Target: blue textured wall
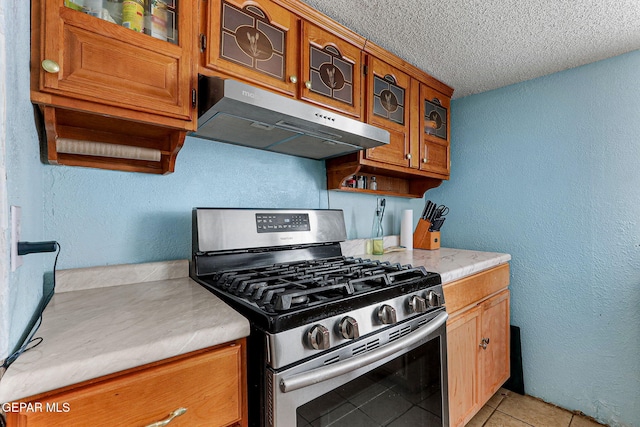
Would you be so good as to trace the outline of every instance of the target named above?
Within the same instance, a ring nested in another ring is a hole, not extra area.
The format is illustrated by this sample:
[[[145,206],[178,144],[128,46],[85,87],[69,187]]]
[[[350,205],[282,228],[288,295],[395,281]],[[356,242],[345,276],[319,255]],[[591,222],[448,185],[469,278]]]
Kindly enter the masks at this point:
[[[290,207],[313,208],[326,207],[326,183],[324,163],[320,162],[187,137],[185,145],[178,156],[175,173],[164,176],[69,167],[45,166],[45,191],[44,195],[46,234],[58,240],[64,249],[59,260],[63,269],[98,265],[145,262],[170,259],[189,258],[191,251],[191,208],[198,206],[237,207]]]
[[[6,131],[7,196],[9,205],[22,206],[22,241],[44,240],[43,225],[42,175],[43,169],[39,159],[39,148],[33,118],[33,108],[29,100],[29,66],[30,26],[29,3],[22,0],[0,0],[5,17],[6,57]],[[0,314],[11,327],[8,331],[3,329],[0,333],[0,341],[5,341],[1,337],[6,337],[6,351],[10,351],[20,337],[37,306],[42,295],[44,262],[51,266],[53,259],[50,255],[38,254],[32,257],[24,259],[24,265],[9,275],[7,297],[8,311],[4,311]],[[4,357],[5,349],[0,347],[0,360]]]
[[[454,101],[452,105],[452,180],[427,193],[452,207],[443,237],[444,246],[506,252],[512,254],[511,311],[512,323],[521,327],[525,386],[527,393],[570,409],[579,410],[604,422],[618,426],[640,426],[640,243],[640,51],[512,86]]]
[[[640,426],[640,267],[640,197],[640,142],[639,51],[587,66],[452,102],[452,180],[427,193],[427,197],[452,207],[442,235],[445,246],[512,253],[512,322],[522,328],[526,389],[531,394],[619,426]],[[29,1],[0,0],[6,14],[7,60],[7,163],[9,203],[23,207],[23,240],[59,240],[63,247],[59,268],[151,261],[188,257],[190,241],[190,211],[193,206],[250,206],[344,208],[350,239],[369,235],[375,202],[375,197],[325,191],[325,170],[322,163],[189,138],[179,156],[174,175],[158,176],[41,165],[28,91]],[[40,299],[43,273],[51,270],[52,254],[26,256],[24,267],[9,276],[9,312],[0,313],[10,323],[9,342],[15,344]],[[388,198],[386,231],[397,235],[402,209],[420,210],[422,201]]]

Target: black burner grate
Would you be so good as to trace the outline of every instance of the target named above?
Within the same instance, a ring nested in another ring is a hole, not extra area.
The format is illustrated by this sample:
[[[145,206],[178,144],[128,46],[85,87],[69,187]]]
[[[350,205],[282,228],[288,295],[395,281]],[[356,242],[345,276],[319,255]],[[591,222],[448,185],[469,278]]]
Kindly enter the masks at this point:
[[[330,258],[269,265],[265,267],[240,269],[225,271],[214,276],[212,283],[216,288],[252,303],[267,313],[277,313],[320,305],[347,297],[365,293],[392,286],[411,280],[424,277],[428,274],[422,267],[416,268],[407,265],[348,257]]]

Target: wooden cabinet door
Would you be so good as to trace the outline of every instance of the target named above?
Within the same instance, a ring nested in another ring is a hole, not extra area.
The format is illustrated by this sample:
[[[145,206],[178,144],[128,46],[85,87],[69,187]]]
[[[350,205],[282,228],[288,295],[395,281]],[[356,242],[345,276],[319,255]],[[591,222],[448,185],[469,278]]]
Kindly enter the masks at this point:
[[[448,178],[450,174],[450,146],[449,142],[450,136],[450,99],[444,95],[432,89],[425,84],[421,84],[420,109],[420,117],[422,125],[420,129],[420,151],[419,170],[432,172]]]
[[[505,290],[491,298],[481,304],[482,314],[482,335],[480,339],[481,381],[480,398],[483,402],[489,399],[502,385],[510,377],[510,329],[509,300],[509,290]],[[486,340],[484,345],[482,339]]]
[[[298,18],[292,13],[269,0],[250,1],[236,0],[213,0],[209,6],[208,21],[208,44],[203,66],[229,74],[233,78],[238,78],[279,91],[291,96],[296,96],[299,77],[298,43],[299,39],[298,26]]]
[[[451,427],[464,426],[466,422],[470,420],[476,412],[479,405],[479,385],[478,380],[479,364],[479,354],[480,348],[478,344],[482,332],[481,308],[477,306],[472,309],[452,319],[447,325],[447,350],[448,372],[449,409]]]
[[[244,345],[230,345],[184,359],[159,365],[143,370],[36,399],[45,408],[53,408],[58,410],[29,411],[8,414],[9,426],[34,427],[64,426],[69,427],[104,426],[144,426],[167,419],[171,413],[183,407],[187,411],[170,422],[171,426],[207,427],[246,426],[245,370]]]
[[[362,95],[362,55],[360,47],[355,46],[328,32],[308,22],[303,22],[302,41],[302,74],[305,82],[301,87],[301,99],[317,104],[354,117],[358,119],[362,117],[361,101]]]
[[[371,55],[367,55],[367,68],[365,96],[366,104],[366,122],[388,130],[391,136],[390,143],[387,145],[366,150],[366,158],[386,163],[407,167],[411,166],[410,143],[410,113],[412,105],[411,86],[411,80],[409,76]]]
[[[48,72],[40,68],[38,92],[59,96],[53,100],[32,95],[32,101],[73,108],[73,99],[87,101],[191,121],[192,104],[191,99],[192,80],[191,51],[192,17],[191,1],[185,0],[179,1],[179,30],[185,37],[180,37],[177,45],[142,34],[64,6],[62,0],[39,0],[32,3],[41,15],[40,40],[40,61],[34,67],[45,60],[56,61],[60,71]]]

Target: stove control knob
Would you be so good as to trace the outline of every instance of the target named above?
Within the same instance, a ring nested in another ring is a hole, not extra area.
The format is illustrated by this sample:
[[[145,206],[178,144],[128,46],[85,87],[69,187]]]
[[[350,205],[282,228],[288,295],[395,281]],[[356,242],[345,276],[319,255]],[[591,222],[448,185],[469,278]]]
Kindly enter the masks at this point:
[[[429,291],[426,295],[426,301],[428,306],[431,307],[437,307],[441,305],[440,303],[440,299],[439,295],[435,292],[433,291]]]
[[[317,350],[322,350],[330,348],[330,341],[329,330],[324,326],[319,324],[312,327],[307,333],[307,342],[310,347]]]
[[[425,299],[415,295],[409,299],[409,306],[412,313],[423,313],[427,311],[427,303]]]
[[[348,339],[357,339],[359,336],[359,330],[357,321],[353,318],[349,316],[345,316],[338,324],[340,334],[343,338]]]
[[[383,324],[395,324],[397,321],[396,310],[390,306],[385,304],[380,307],[379,308],[377,313],[379,321]]]

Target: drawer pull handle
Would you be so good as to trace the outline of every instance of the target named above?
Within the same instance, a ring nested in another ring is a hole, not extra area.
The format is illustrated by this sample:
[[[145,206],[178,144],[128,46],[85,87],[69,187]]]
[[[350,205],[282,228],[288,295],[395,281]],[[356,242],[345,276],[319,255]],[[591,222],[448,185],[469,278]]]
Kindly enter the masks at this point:
[[[481,342],[479,346],[482,347],[483,350],[486,350],[488,345],[490,341],[490,339],[488,338],[482,338]]]
[[[147,425],[146,427],[163,427],[167,425],[174,419],[179,416],[183,415],[187,410],[187,408],[181,407],[172,412],[169,416],[169,417],[163,420]]]

